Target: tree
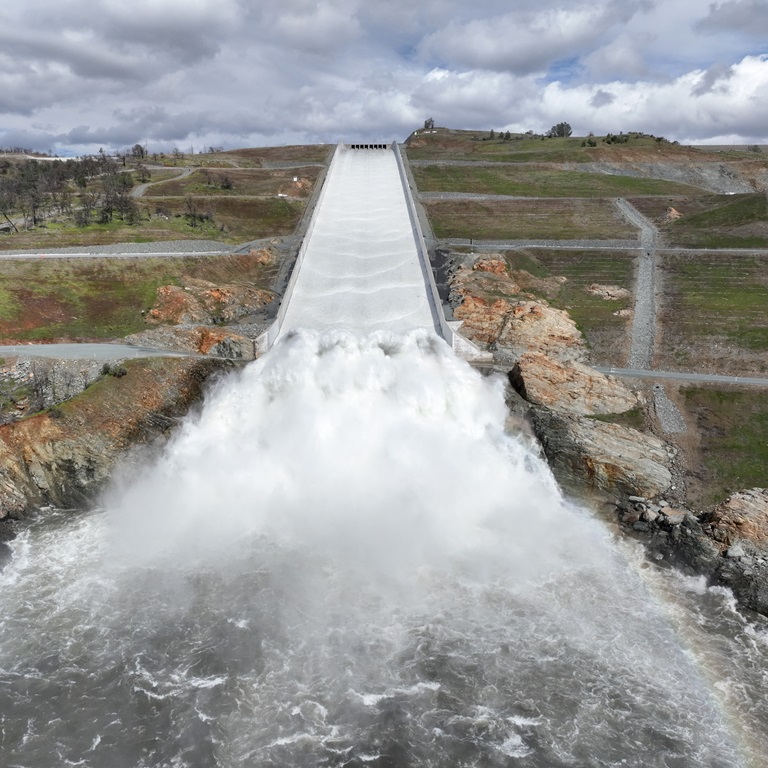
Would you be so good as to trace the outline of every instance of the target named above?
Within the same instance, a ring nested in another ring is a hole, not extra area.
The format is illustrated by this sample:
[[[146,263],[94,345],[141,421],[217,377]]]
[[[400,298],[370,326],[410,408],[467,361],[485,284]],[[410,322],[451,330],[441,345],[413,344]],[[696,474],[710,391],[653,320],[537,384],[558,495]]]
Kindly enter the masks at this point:
[[[570,125],[566,122],[562,122],[555,125],[548,131],[547,136],[551,138],[552,137],[569,137],[572,133],[572,129]]]
[[[140,183],[145,183],[151,180],[151,175],[149,171],[143,163],[139,162],[136,167],[136,172]]]
[[[199,215],[195,200],[191,196],[187,196],[184,201],[185,205],[185,211],[184,215],[190,227],[197,227]]]

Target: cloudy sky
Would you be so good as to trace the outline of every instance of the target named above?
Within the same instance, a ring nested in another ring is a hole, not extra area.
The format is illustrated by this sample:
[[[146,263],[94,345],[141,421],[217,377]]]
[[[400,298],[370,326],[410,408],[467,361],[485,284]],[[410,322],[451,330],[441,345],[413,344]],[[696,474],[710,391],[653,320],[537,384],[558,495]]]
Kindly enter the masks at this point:
[[[768,0],[273,0],[0,0],[0,147],[16,145],[68,155],[146,144],[150,150],[329,142],[341,139],[402,140],[428,117],[447,127],[540,132],[565,119],[578,134],[640,130],[685,142],[768,142]]]

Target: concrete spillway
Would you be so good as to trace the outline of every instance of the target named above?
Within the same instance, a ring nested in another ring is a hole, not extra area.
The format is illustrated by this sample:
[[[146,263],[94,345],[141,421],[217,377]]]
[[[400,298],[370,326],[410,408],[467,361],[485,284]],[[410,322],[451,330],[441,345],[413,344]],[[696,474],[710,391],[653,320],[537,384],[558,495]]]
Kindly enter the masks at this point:
[[[424,261],[420,255],[396,152],[392,148],[354,149],[340,145],[334,157],[284,304],[276,335],[277,339],[294,329],[309,328],[317,330],[344,329],[365,334],[380,329],[401,333],[418,327],[441,333],[439,311],[429,286]]]

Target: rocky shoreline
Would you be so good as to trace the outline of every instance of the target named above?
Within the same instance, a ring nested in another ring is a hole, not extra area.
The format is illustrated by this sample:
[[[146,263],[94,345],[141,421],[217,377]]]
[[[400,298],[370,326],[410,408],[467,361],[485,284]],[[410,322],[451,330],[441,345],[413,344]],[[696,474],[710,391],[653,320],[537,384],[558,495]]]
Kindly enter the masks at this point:
[[[0,425],[0,543],[14,537],[17,522],[39,507],[79,508],[92,503],[119,466],[125,471],[145,463],[153,450],[163,445],[179,422],[200,399],[215,375],[231,369],[233,364],[219,359],[189,358],[146,358],[125,361],[102,375],[79,394],[22,420]]]
[[[537,293],[547,293],[548,286],[529,273],[511,271],[502,254],[474,255],[455,253],[449,269],[450,298],[455,318],[463,321],[461,332],[481,347],[493,352],[498,368],[507,372],[509,383],[507,402],[511,412],[533,434],[560,484],[575,495],[589,494],[603,500],[607,520],[625,535],[643,541],[651,558],[677,566],[689,573],[706,576],[710,583],[729,587],[743,607],[768,616],[768,489],[742,489],[714,508],[694,512],[687,503],[676,448],[657,436],[628,425],[626,415],[654,407],[651,398],[632,390],[617,379],[589,368],[587,344],[567,313],[526,292],[526,286],[536,285]],[[608,301],[612,293],[609,286],[601,286]]]

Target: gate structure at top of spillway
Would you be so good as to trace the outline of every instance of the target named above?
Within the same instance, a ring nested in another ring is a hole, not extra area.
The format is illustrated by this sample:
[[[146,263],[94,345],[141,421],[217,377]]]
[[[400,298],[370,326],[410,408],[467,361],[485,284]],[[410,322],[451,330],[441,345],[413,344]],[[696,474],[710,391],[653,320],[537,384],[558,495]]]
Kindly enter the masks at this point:
[[[426,247],[398,145],[394,144],[338,144],[275,322],[260,341],[264,350],[293,330],[304,328],[318,330],[343,329],[364,334],[380,329],[401,333],[420,328],[436,332],[461,356],[475,358],[483,356],[482,352],[456,333],[458,324],[446,321],[434,281]]]

